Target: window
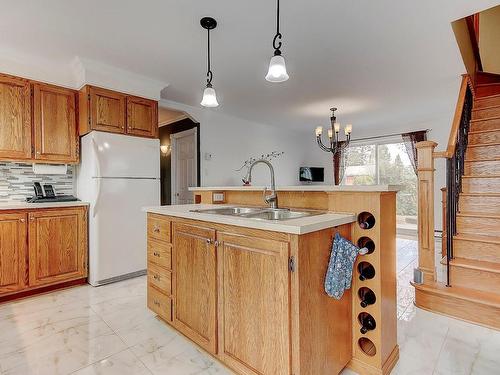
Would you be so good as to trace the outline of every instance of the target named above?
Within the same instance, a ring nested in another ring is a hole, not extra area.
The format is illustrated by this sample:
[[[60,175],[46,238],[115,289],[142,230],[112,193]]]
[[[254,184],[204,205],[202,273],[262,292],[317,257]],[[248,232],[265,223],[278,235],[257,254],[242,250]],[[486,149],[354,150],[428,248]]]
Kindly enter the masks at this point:
[[[347,185],[360,185],[385,184],[400,185],[401,189],[397,195],[397,204],[398,226],[407,225],[416,227],[417,203],[417,177],[414,171],[402,142],[393,142],[389,143],[365,144],[351,144],[346,153],[346,167],[342,184]]]

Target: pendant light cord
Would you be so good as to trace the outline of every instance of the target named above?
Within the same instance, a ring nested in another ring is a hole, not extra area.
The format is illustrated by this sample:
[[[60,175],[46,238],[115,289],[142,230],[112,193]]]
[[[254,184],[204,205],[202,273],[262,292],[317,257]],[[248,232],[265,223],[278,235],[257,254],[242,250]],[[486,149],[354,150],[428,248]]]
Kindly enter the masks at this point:
[[[207,29],[208,35],[208,47],[207,66],[207,87],[211,87],[212,77],[213,79],[213,74],[211,70],[210,50],[210,29]]]
[[[281,53],[280,49],[282,45],[281,39],[282,35],[279,30],[280,26],[280,0],[277,0],[277,24],[276,22],[277,27],[276,34],[273,40],[273,47],[275,50],[275,55],[280,55]]]

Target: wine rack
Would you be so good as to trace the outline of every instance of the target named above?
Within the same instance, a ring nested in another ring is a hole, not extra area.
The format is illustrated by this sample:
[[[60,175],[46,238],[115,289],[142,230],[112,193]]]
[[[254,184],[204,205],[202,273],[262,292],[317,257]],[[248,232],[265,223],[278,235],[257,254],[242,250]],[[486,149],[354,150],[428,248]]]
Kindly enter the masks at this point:
[[[379,374],[384,375],[390,373],[399,356],[399,349],[397,343],[396,262],[396,241],[395,237],[396,225],[395,219],[396,215],[395,196],[389,193],[376,194],[354,193],[344,193],[331,194],[331,202],[330,209],[334,211],[354,211],[357,215],[356,225],[352,225],[352,240],[357,246],[368,250],[365,255],[359,255],[354,266],[352,286],[352,317],[353,357],[349,365],[351,369],[361,374]],[[363,323],[364,319],[369,319],[370,329],[363,329]]]

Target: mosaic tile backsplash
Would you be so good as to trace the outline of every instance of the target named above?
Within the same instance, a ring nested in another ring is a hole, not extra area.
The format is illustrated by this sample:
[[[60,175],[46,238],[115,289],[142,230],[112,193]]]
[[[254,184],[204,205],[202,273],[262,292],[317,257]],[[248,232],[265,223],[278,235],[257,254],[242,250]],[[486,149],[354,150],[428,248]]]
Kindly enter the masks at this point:
[[[42,184],[53,184],[56,194],[74,194],[74,184],[73,179],[74,167],[69,165],[66,175],[45,175],[33,174],[32,164],[12,163],[6,163],[0,163],[0,202],[8,202],[25,201],[27,197],[34,196],[33,183],[38,181]]]

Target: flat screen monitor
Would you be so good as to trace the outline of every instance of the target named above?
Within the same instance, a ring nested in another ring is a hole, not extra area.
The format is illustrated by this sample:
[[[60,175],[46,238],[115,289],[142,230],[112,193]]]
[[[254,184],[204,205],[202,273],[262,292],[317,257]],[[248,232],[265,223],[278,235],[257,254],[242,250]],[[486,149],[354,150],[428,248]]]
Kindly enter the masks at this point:
[[[324,168],[320,167],[300,167],[299,176],[299,180],[302,182],[324,182]]]

